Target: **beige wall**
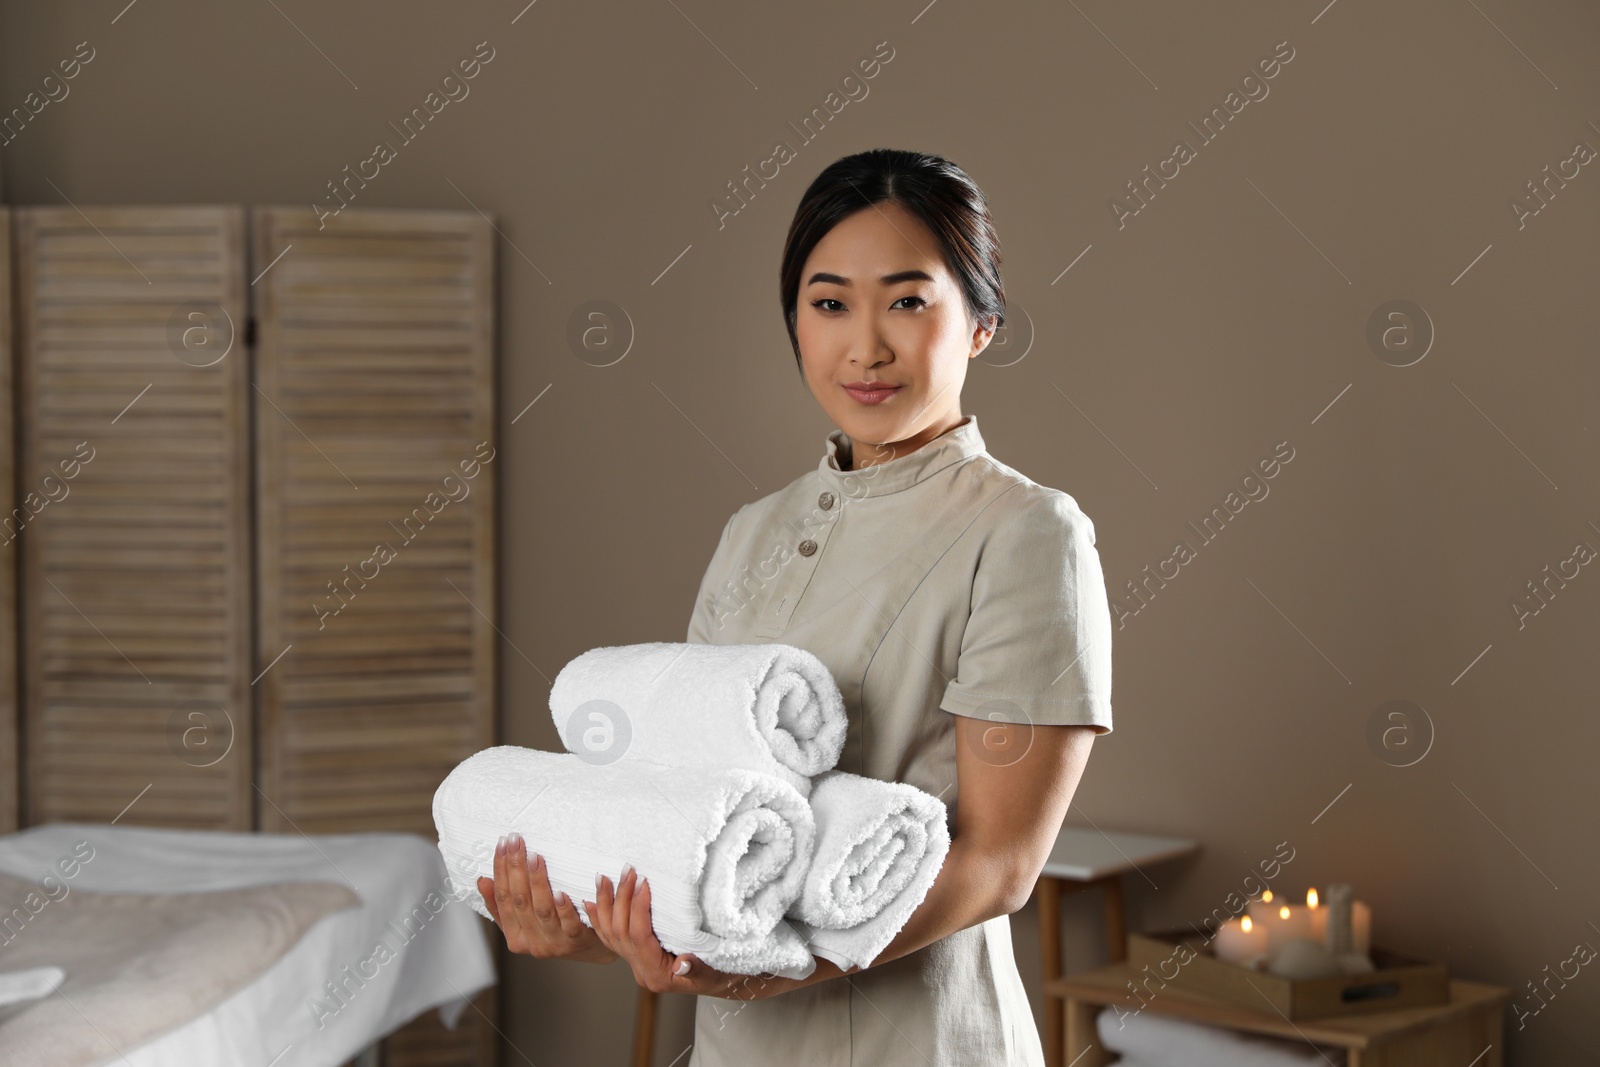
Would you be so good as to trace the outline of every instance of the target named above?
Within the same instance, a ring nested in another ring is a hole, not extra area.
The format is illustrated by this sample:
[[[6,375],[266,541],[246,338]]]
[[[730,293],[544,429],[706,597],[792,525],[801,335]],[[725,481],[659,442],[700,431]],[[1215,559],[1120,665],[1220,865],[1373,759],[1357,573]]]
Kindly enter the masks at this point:
[[[1283,840],[1296,848],[1283,888],[1348,880],[1374,908],[1378,941],[1518,989],[1600,937],[1595,774],[1600,568],[1587,566],[1520,628],[1511,601],[1582,542],[1600,550],[1595,283],[1600,162],[1589,163],[1522,227],[1508,202],[1582,143],[1600,149],[1600,15],[1592,5],[1242,3],[1210,15],[1191,5],[877,5],[607,4],[497,3],[237,4],[114,1],[0,6],[0,102],[9,110],[87,39],[95,56],[0,155],[6,203],[312,203],[485,40],[494,59],[355,199],[356,206],[482,207],[501,228],[505,739],[552,748],[547,681],[571,657],[595,645],[682,638],[697,584],[726,516],[814,466],[829,424],[797,378],[776,303],[777,256],[795,200],[817,171],[842,154],[878,145],[933,151],[960,162],[989,193],[1005,245],[1011,345],[971,373],[964,398],[997,458],[1074,496],[1092,518],[1112,593],[1158,561],[1280,441],[1295,450],[1269,487],[1116,634],[1115,733],[1098,744],[1070,821],[1201,838],[1202,857],[1128,880],[1132,923],[1156,928],[1201,919]],[[517,961],[507,979],[505,1034],[535,1063],[619,1063],[629,1040],[632,986],[626,971]],[[1586,967],[1535,1017],[1506,1016],[1519,1065],[1592,1063],[1600,1044],[1600,967]],[[603,369],[579,361],[566,342],[569,315],[597,297],[625,308],[638,333],[625,360]],[[1427,357],[1407,368],[1381,362],[1364,338],[1370,315],[1393,298],[1420,304],[1438,332]],[[1404,698],[1425,707],[1436,737],[1421,763],[1390,767],[1367,739],[1369,720],[1384,701]],[[1216,106],[1282,40],[1295,54],[1211,144],[1185,126]],[[809,145],[790,130],[885,40],[894,57]],[[1198,152],[1143,210],[1118,224],[1107,202],[1184,137]],[[711,203],[784,139],[798,154],[741,212],[719,224]],[[1069,966],[1101,959],[1092,900],[1069,902]],[[689,1043],[689,1003],[669,1004],[657,1061],[666,1065]],[[1036,979],[1032,905],[1016,921],[1025,975]]]

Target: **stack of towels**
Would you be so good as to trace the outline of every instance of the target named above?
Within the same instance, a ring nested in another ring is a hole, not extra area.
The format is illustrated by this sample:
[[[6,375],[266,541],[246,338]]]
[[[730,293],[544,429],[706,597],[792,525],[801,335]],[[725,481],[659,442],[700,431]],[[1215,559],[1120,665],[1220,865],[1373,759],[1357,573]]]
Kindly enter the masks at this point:
[[[577,901],[594,900],[597,874],[617,881],[628,863],[651,885],[653,929],[666,952],[692,952],[709,966],[729,973],[806,977],[820,955],[844,968],[869,966],[925,897],[949,851],[946,805],[919,788],[836,771],[848,724],[840,692],[828,669],[810,652],[784,644],[722,645],[656,642],[592,649],[565,665],[553,684],[549,703],[565,754],[502,745],[479,752],[454,769],[434,794],[433,814],[455,894],[487,917],[475,879],[493,876],[493,852],[502,834],[521,833],[529,854],[543,855],[552,889]]]

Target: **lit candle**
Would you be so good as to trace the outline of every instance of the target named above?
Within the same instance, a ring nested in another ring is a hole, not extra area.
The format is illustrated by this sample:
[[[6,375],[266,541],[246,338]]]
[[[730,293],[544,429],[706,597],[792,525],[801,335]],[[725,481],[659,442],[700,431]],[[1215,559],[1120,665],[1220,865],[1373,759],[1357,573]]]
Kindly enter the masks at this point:
[[[1308,889],[1306,897],[1308,910],[1311,916],[1312,924],[1310,938],[1328,944],[1327,932],[1331,910],[1335,904],[1335,892],[1338,886],[1331,886],[1328,893],[1328,901],[1322,902],[1315,887]]]
[[[1287,942],[1301,938],[1311,938],[1313,934],[1313,922],[1311,912],[1306,906],[1281,904],[1276,914],[1266,925],[1269,943],[1269,951],[1275,953]]]
[[[1257,957],[1267,953],[1269,948],[1266,928],[1254,922],[1248,914],[1238,919],[1229,921],[1218,929],[1214,942],[1214,952],[1217,959],[1232,963],[1247,964]]]
[[[1256,926],[1265,927],[1275,916],[1279,905],[1274,903],[1275,898],[1272,890],[1268,889],[1263,892],[1260,898],[1249,902],[1247,911]]]

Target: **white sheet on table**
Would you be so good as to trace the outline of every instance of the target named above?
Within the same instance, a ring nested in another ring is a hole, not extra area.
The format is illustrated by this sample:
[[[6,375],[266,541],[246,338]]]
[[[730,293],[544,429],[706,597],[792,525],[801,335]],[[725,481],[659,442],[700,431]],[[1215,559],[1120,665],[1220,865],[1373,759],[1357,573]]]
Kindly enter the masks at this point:
[[[1108,1005],[1095,1015],[1101,1045],[1122,1057],[1116,1062],[1145,1067],[1344,1067],[1348,1059],[1344,1050],[1286,1038],[1242,1032],[1190,1020]]]
[[[447,872],[434,842],[403,833],[326,835],[252,834],[55,823],[0,837],[0,871],[39,881],[49,874],[69,887],[124,892],[198,891],[286,881],[339,881],[353,886],[364,906],[326,916],[263,975],[202,1016],[113,1060],[121,1067],[167,1067],[174,1064],[263,1067],[290,1049],[278,1063],[298,1067],[338,1067],[373,1041],[434,1006],[451,1022],[464,1007],[462,1000],[495,983],[495,974],[482,920],[464,903],[450,899]],[[430,890],[448,901],[397,954],[351,994],[335,1014],[319,1016],[309,1005],[315,996],[328,1001],[324,984],[372,957],[380,940],[393,947],[402,937],[389,928],[422,904]],[[55,868],[82,840],[90,841],[95,855],[69,880]]]

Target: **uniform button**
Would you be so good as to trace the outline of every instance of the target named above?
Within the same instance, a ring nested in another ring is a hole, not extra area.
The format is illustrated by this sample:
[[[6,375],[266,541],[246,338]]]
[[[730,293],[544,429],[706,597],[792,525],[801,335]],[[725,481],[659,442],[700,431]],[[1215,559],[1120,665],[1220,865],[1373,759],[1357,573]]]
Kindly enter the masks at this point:
[[[820,507],[825,510],[831,509],[835,500],[834,495],[830,492],[823,492],[820,496],[818,502]]]
[[[804,556],[808,557],[814,554],[817,549],[817,545],[814,540],[808,539],[801,542],[798,547],[799,552]]]

